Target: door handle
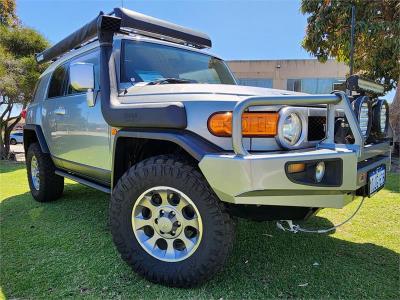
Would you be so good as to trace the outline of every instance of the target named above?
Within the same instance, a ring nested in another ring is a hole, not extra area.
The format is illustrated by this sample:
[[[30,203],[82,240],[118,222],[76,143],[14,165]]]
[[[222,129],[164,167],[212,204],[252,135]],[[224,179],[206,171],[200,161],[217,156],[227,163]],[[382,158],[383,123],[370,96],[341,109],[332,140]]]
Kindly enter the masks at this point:
[[[66,113],[66,112],[65,108],[61,107],[57,108],[54,112],[56,113],[54,114],[61,115],[65,115]]]

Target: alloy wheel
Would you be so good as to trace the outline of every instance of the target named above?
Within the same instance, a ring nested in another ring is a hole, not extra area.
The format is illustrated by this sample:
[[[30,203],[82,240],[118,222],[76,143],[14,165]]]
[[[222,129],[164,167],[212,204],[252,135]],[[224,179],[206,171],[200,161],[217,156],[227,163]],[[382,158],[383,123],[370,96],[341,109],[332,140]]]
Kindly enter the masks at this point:
[[[33,156],[31,160],[31,177],[33,185],[36,190],[39,190],[40,186],[39,168],[39,165],[36,156]]]
[[[154,257],[162,261],[175,262],[183,260],[189,257],[195,252],[201,241],[203,229],[201,217],[197,208],[191,199],[179,190],[170,187],[158,186],[145,191],[136,201],[132,211],[132,227],[137,240],[144,250]]]

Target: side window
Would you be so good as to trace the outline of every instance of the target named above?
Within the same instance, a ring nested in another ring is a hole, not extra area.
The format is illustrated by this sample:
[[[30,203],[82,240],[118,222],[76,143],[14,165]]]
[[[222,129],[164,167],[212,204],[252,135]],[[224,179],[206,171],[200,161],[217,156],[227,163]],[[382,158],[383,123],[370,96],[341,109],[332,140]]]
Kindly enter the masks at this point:
[[[44,99],[45,97],[46,87],[49,80],[49,78],[50,74],[46,74],[40,78],[39,79],[36,85],[35,90],[33,96],[33,102],[40,101]]]
[[[96,90],[99,86],[99,73],[100,69],[99,58],[99,50],[92,52],[84,55],[72,60],[69,64],[80,63],[89,63],[94,65],[94,80]],[[80,91],[76,91],[71,85],[69,81],[68,82],[67,94],[70,95],[74,95],[72,94],[83,93]]]
[[[65,85],[66,76],[67,72],[67,69],[65,65],[57,67],[53,73],[49,86],[48,93],[48,98],[52,98],[62,96],[64,95]]]

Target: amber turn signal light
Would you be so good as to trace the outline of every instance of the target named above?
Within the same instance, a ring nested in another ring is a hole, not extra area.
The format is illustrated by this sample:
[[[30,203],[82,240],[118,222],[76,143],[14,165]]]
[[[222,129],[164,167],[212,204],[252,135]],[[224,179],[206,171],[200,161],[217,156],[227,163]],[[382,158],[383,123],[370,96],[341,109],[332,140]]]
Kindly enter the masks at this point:
[[[289,164],[287,168],[287,172],[290,173],[296,173],[303,172],[305,169],[305,163],[291,163],[293,164]]]
[[[248,112],[242,114],[242,135],[246,137],[271,137],[277,135],[277,126],[279,117],[278,113],[274,112]],[[211,133],[216,136],[221,137],[230,137],[232,134],[232,112],[219,112],[211,115],[208,121],[208,128]]]
[[[118,133],[118,129],[116,128],[111,128],[111,135],[116,135]]]

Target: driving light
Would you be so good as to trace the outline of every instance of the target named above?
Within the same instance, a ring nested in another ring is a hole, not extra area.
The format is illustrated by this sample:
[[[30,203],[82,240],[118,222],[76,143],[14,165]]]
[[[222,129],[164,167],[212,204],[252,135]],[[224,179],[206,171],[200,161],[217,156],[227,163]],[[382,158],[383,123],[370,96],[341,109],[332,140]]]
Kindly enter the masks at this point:
[[[365,138],[368,137],[371,127],[372,120],[371,119],[371,109],[369,99],[367,96],[361,96],[356,99],[353,103],[355,113],[357,117],[362,134]]]
[[[284,112],[281,116],[278,127],[278,140],[281,145],[286,148],[292,148],[296,146],[300,143],[303,138],[303,128],[302,121],[298,114],[294,112],[288,113]]]
[[[385,136],[387,132],[388,127],[389,115],[389,110],[388,103],[384,100],[379,100],[374,104],[373,111],[373,128],[376,133],[381,136]]]
[[[325,174],[325,164],[324,162],[320,162],[316,165],[315,170],[315,179],[318,183],[321,182]]]
[[[248,112],[242,114],[242,135],[245,137],[274,137],[277,133],[277,125],[279,117],[279,114],[275,112]],[[208,120],[208,128],[211,133],[216,136],[221,137],[230,137],[232,134],[232,112],[219,112],[219,113],[212,114]]]
[[[362,92],[370,92],[378,95],[382,95],[384,92],[384,86],[373,81],[368,80],[360,78],[358,75],[353,75],[349,77],[348,77],[346,81],[346,86],[348,90]]]

